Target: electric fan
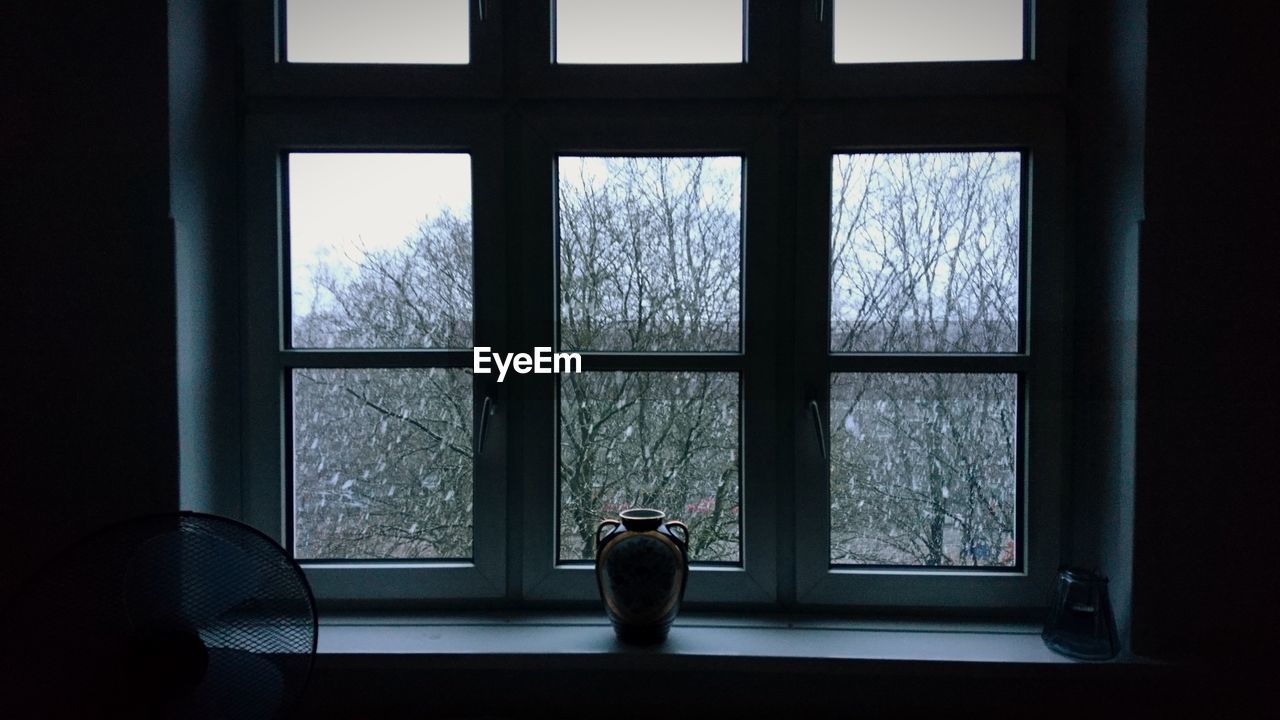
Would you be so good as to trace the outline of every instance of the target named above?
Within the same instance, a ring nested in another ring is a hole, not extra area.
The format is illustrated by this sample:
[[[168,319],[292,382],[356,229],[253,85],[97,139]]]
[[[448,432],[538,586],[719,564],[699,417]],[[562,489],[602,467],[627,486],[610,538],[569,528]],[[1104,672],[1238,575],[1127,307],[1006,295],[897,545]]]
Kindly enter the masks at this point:
[[[0,694],[0,717],[271,718],[284,716],[301,695],[309,676],[316,646],[317,620],[314,599],[299,565],[269,537],[242,523],[206,514],[183,512],[133,519],[93,534],[60,555],[9,603],[0,619],[0,641],[4,646],[0,678],[13,689]]]

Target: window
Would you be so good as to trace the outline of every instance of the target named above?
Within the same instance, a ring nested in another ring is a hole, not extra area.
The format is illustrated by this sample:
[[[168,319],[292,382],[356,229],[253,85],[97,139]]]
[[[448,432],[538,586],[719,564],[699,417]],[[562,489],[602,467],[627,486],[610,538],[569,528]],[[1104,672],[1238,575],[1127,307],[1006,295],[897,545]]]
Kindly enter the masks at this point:
[[[938,62],[970,60],[1021,60],[1024,56],[1024,0],[834,0],[833,9],[834,59],[836,63]]]
[[[555,33],[555,62],[563,64],[652,64],[735,63],[743,61],[743,37],[744,17],[741,0],[705,0],[696,4],[676,0],[651,0],[642,4],[626,0],[557,0],[554,11]]]
[[[284,56],[291,63],[344,63],[467,64],[469,57],[469,16],[467,0],[366,0],[357,4],[340,0],[289,0],[284,18]]]
[[[1039,606],[1059,559],[1058,513],[1064,477],[1064,139],[1057,3],[984,2],[961,23],[935,4],[914,2],[911,22],[951,33],[948,52],[889,56],[869,38],[901,31],[902,8],[879,2],[786,3],[379,2],[246,2],[243,441],[245,517],[295,552],[324,602],[557,607],[594,599],[594,525],[625,506],[657,506],[691,525],[694,566],[686,601],[710,607],[1016,609]],[[542,348],[581,356],[580,374],[474,373],[475,347],[511,354]]]
[[[291,347],[304,350],[409,349],[461,349],[471,347],[473,309],[469,155],[453,153],[294,153],[287,155],[289,266]],[[472,551],[473,468],[469,452],[472,434],[471,383],[464,370],[426,362],[410,368],[292,368],[292,524],[295,556],[310,559],[470,558]]]
[[[560,157],[558,163],[559,341],[562,350],[622,353],[735,353],[741,348],[741,158],[732,157]],[[741,558],[739,522],[739,379],[735,372],[603,371],[562,377],[559,410],[559,560],[593,560],[598,519],[635,505],[668,508],[688,516],[694,530],[691,557],[710,562],[736,562]]]

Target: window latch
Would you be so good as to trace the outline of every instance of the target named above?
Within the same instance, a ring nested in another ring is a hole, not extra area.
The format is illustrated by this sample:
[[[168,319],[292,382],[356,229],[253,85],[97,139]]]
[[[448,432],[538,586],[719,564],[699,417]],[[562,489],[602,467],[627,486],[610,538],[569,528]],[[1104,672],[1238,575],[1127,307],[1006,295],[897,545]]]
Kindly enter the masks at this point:
[[[819,447],[824,461],[829,461],[829,452],[827,444],[827,437],[824,428],[821,415],[821,408],[816,400],[810,400],[809,404],[809,409],[811,413]]]
[[[476,443],[475,452],[478,456],[482,451],[487,433],[488,419],[495,411],[494,402],[491,396],[486,395],[483,402],[480,414],[479,425],[476,436]]]

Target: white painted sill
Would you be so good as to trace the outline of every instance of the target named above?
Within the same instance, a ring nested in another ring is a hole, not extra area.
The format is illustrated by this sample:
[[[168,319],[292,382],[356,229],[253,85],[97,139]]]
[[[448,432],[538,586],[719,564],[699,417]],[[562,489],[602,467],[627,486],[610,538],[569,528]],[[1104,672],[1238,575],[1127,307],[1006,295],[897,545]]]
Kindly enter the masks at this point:
[[[807,618],[751,618],[682,612],[665,643],[654,647],[631,647],[618,642],[605,618],[590,613],[572,614],[519,614],[375,616],[344,615],[322,617],[317,648],[322,662],[352,660],[362,657],[470,664],[474,662],[504,666],[573,667],[635,667],[637,663],[678,661],[717,666],[835,664],[872,662],[933,663],[993,663],[1027,665],[1083,664],[1048,650],[1040,638],[1040,626],[1023,623],[931,621],[863,621]],[[1141,659],[1123,658],[1107,663],[1084,664],[1128,664]]]

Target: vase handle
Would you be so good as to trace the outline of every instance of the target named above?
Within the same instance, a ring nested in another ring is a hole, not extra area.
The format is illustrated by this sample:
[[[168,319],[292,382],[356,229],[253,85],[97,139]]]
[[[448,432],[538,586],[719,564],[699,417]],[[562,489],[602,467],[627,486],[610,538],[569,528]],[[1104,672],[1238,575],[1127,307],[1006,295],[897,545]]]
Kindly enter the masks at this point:
[[[690,532],[686,524],[680,521],[667,521],[665,524],[668,529],[672,531],[677,528],[681,530],[680,536],[676,538],[687,548],[689,542]]]
[[[611,531],[621,525],[620,521],[611,519],[607,519],[600,522],[597,528],[595,535],[598,547],[603,539],[601,534],[607,527]]]

